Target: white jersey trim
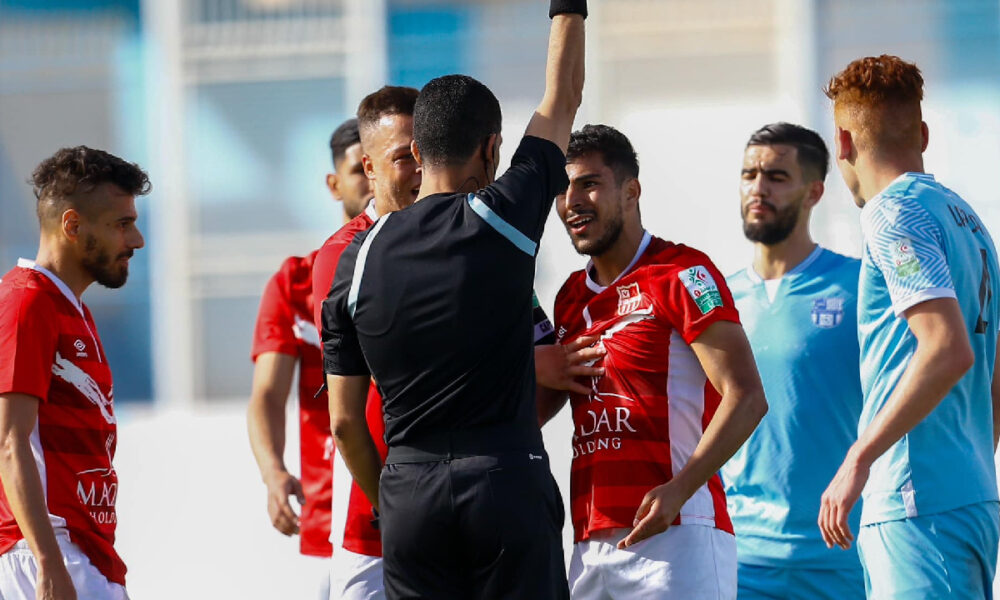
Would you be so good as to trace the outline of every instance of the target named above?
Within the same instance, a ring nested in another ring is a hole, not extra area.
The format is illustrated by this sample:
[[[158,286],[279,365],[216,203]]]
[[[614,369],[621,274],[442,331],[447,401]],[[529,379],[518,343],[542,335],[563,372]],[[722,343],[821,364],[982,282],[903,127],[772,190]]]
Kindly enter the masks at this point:
[[[356,261],[348,296],[347,301],[347,308],[350,315],[353,318],[356,311],[357,300],[360,292],[360,286],[368,254],[373,241],[383,226],[393,214],[389,213],[379,219],[363,242]]]
[[[667,379],[668,419],[672,477],[676,477],[690,459],[704,432],[703,421],[705,409],[705,389],[707,378],[696,355],[675,329],[670,337]],[[707,484],[701,486],[681,508],[680,517],[682,524],[698,524],[716,527],[715,504],[710,490]]]
[[[597,295],[602,292],[608,287],[616,282],[631,270],[645,251],[653,238],[649,232],[644,230],[642,239],[636,252],[633,258],[626,268],[607,286],[602,286],[592,279],[591,275],[593,266],[593,259],[589,260],[585,268],[585,281],[588,288]]]
[[[953,288],[929,288],[917,292],[908,296],[893,304],[893,310],[896,317],[901,317],[904,312],[910,308],[926,301],[943,298],[952,298],[957,299],[957,294]]]
[[[331,532],[329,540],[333,547],[334,555],[342,551],[346,533],[346,525],[349,514],[351,492],[353,485],[353,478],[340,452],[335,446],[332,455],[332,491],[331,514]]]

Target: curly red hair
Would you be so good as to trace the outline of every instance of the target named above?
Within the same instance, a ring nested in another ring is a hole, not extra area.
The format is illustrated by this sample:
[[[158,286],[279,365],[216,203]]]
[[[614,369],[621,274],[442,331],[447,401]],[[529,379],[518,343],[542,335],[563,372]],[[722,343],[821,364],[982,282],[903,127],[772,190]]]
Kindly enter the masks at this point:
[[[877,57],[866,57],[855,60],[830,80],[824,92],[833,101],[835,117],[839,125],[854,131],[860,146],[881,150],[899,150],[921,142],[921,129],[922,117],[920,105],[923,98],[923,78],[919,68],[914,64],[892,55],[882,55]]]

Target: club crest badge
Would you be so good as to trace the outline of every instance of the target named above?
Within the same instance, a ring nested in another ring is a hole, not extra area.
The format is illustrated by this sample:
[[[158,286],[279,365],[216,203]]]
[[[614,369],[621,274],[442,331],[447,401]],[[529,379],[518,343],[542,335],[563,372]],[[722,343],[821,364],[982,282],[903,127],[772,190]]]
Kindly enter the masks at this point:
[[[812,321],[817,327],[827,329],[836,327],[843,321],[843,298],[821,298],[814,300],[813,307],[811,314]]]
[[[616,287],[618,295],[618,302],[617,315],[621,316],[629,314],[635,311],[640,307],[642,300],[642,294],[637,283]]]

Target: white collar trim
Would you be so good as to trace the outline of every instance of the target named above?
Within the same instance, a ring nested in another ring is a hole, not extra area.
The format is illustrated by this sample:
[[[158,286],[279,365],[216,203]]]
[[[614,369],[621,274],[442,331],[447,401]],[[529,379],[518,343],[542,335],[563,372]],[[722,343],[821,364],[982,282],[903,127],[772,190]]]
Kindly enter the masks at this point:
[[[376,221],[380,218],[375,208],[375,201],[374,196],[369,202],[364,211],[367,216],[373,221]]]
[[[64,282],[56,275],[47,269],[39,265],[32,260],[24,258],[19,258],[17,262],[17,266],[22,268],[34,270],[41,273],[53,282],[63,295],[75,306],[82,316],[85,316],[81,302]]]
[[[592,279],[591,273],[593,265],[593,259],[589,260],[585,268],[586,278],[586,284],[589,289],[595,293],[600,293],[616,282],[631,270],[645,251],[650,243],[652,235],[644,229],[642,238],[636,253],[631,261],[625,269],[607,286],[602,286]]]

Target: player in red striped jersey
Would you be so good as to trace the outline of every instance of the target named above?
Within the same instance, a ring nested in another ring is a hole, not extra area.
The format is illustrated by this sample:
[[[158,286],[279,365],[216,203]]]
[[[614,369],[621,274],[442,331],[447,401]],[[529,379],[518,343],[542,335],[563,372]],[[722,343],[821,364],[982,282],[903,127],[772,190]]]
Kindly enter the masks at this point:
[[[110,288],[122,287],[127,279],[129,257],[145,243],[136,225],[135,196],[149,193],[149,182],[145,173],[137,166],[102,151],[81,147],[62,149],[36,167],[32,178],[42,233],[36,260],[22,259],[0,282],[0,563],[0,598],[7,600],[125,600],[125,564],[114,549],[118,479],[112,462],[117,444],[117,422],[113,405],[112,375],[92,317],[80,297],[93,281]]]
[[[572,273],[557,295],[555,313],[559,342],[569,342],[581,336],[597,336],[605,354],[600,361],[605,375],[591,378],[588,394],[570,393],[574,422],[571,505],[576,543],[570,567],[570,593],[575,600],[651,597],[686,600],[736,598],[736,550],[723,490],[717,471],[740,446],[766,412],[766,403],[751,351],[723,276],[703,252],[651,236],[640,223],[638,161],[627,137],[610,127],[589,125],[573,134],[567,155],[568,189],[555,203],[577,252],[592,257],[585,270]],[[566,400],[552,393],[539,397],[540,418],[546,419]]]
[[[255,327],[251,356],[255,363],[253,386],[248,407],[248,429],[252,448],[267,491],[269,516],[275,528],[285,535],[299,534],[301,554],[325,558],[330,557],[332,479],[330,465],[333,444],[325,394],[316,395],[323,382],[319,334],[313,323],[312,270],[315,251],[304,257],[288,257],[265,287]],[[342,203],[346,221],[358,215],[372,195],[361,162],[362,152],[356,119],[348,119],[333,132],[330,143],[334,173],[328,174],[326,183],[334,199]],[[284,464],[285,409],[297,362],[298,366],[298,383],[301,479],[291,476]],[[298,516],[288,500],[294,494],[302,507]],[[328,598],[327,575],[319,597]]]

